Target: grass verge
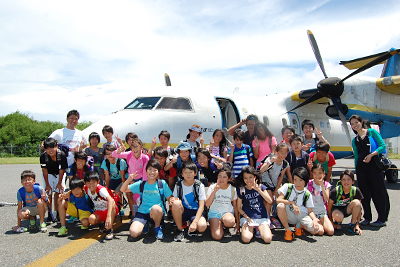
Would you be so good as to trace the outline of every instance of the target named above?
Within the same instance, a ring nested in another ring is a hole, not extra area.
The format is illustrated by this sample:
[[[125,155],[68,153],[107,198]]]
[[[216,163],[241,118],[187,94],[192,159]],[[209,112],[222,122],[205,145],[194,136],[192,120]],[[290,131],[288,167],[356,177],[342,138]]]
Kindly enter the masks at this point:
[[[39,164],[40,162],[39,157],[8,157],[4,158],[0,158],[0,164]]]

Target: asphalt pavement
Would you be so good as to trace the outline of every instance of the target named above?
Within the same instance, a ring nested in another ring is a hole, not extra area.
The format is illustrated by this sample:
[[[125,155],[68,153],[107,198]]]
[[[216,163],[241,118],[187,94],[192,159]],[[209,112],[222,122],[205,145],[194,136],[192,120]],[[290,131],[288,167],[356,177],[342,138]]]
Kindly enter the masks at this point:
[[[391,205],[391,209],[387,226],[379,229],[368,226],[362,228],[364,233],[360,236],[354,236],[343,230],[336,230],[334,236],[313,236],[308,234],[289,242],[283,240],[284,229],[273,230],[273,239],[271,244],[264,244],[261,239],[253,239],[250,244],[245,244],[240,241],[240,237],[224,238],[220,241],[213,241],[209,229],[200,237],[186,237],[186,242],[173,242],[173,236],[174,227],[169,222],[164,229],[165,238],[161,240],[155,240],[153,228],[146,236],[135,239],[129,237],[129,224],[124,224],[115,231],[115,238],[109,242],[103,238],[88,246],[76,247],[78,253],[72,252],[71,247],[62,247],[68,244],[75,244],[76,240],[87,240],[90,233],[97,233],[98,229],[93,227],[86,231],[80,229],[80,224],[68,224],[69,236],[60,238],[56,236],[60,225],[53,224],[49,225],[47,233],[29,232],[19,234],[13,233],[12,228],[17,222],[15,206],[0,206],[0,265],[5,266],[22,266],[33,263],[47,255],[52,259],[61,258],[67,258],[59,266],[125,266],[134,264],[141,266],[256,266],[304,266],[308,265],[353,266],[400,266],[398,251],[400,232],[399,228],[400,222],[399,213],[400,183],[387,184]],[[17,191],[21,186],[20,181],[20,173],[26,169],[32,169],[40,178],[36,180],[41,183],[41,174],[40,165],[0,165],[0,202],[6,202],[15,203]],[[337,165],[333,170],[333,177],[335,183],[341,171],[348,166],[353,166],[353,160],[349,159],[337,160]],[[61,255],[53,253],[62,246]],[[394,164],[400,165],[400,160],[393,160]],[[343,229],[349,221],[348,217],[344,223]],[[373,219],[376,219],[376,213],[373,209]],[[27,227],[27,221],[22,223]],[[117,222],[122,218],[116,218]]]

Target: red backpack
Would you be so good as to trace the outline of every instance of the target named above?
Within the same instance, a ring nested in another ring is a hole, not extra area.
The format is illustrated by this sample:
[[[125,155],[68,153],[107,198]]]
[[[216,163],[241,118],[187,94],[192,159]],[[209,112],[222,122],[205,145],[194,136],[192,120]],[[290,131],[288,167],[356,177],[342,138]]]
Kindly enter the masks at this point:
[[[118,208],[119,211],[121,207],[122,206],[120,197],[116,194],[110,189],[101,185],[97,185],[96,192],[100,199],[107,200],[99,194],[99,192],[102,188],[106,188],[107,191],[114,201],[117,208]],[[89,196],[88,192],[88,188],[85,184],[84,190],[85,189],[86,192]],[[117,213],[118,215],[118,212]]]

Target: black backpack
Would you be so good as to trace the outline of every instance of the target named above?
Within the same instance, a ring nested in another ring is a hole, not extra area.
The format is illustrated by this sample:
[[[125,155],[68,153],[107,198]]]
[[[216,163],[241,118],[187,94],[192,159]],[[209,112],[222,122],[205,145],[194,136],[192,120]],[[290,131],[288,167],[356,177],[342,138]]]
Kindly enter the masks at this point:
[[[201,181],[197,179],[194,180],[193,189],[193,194],[195,199],[199,204],[199,191],[201,183]],[[178,198],[182,200],[183,199],[183,195],[182,180],[178,180],[178,182],[176,183],[178,195]]]

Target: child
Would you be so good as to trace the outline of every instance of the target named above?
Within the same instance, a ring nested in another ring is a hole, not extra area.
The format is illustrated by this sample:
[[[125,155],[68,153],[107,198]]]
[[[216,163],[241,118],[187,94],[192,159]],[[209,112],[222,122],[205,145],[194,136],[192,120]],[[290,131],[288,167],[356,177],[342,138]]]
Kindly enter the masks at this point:
[[[290,138],[295,134],[295,130],[292,126],[288,125],[285,125],[281,130],[281,132],[283,140],[281,142],[288,144],[290,144]]]
[[[261,177],[258,171],[256,171],[252,166],[244,166],[237,179],[237,184],[238,186],[236,190],[238,195],[237,206],[238,212],[241,216],[240,223],[241,227],[241,238],[244,243],[249,243],[253,236],[254,227],[259,227],[256,230],[256,237],[261,237],[265,243],[270,243],[272,239],[272,234],[269,227],[270,221],[268,213],[264,204],[264,201],[272,205],[272,200],[267,192],[267,188],[261,184]]]
[[[326,207],[329,200],[329,192],[331,187],[330,183],[324,180],[325,172],[323,167],[319,162],[312,167],[313,180],[310,180],[307,187],[311,194],[313,199],[314,205],[313,211],[315,215],[319,220],[319,225],[320,223],[318,235],[323,235],[325,231],[329,235],[334,235],[334,228],[332,224],[327,215]]]
[[[210,138],[210,145],[205,148],[210,152],[210,154],[213,159],[212,162],[215,159],[224,163],[226,163],[227,155],[227,141],[224,132],[220,129],[216,129],[213,133],[212,138]]]
[[[329,182],[332,174],[332,168],[336,163],[335,159],[332,153],[330,152],[329,151],[330,147],[329,143],[327,143],[323,141],[318,141],[315,147],[316,151],[309,154],[310,159],[313,163],[313,164],[317,163],[321,163],[321,164],[324,168],[326,175],[325,180]]]
[[[277,141],[276,139],[268,129],[266,125],[260,122],[258,122],[255,126],[255,137],[252,143],[255,158],[257,158],[256,167],[257,168],[265,157],[271,153],[275,153],[276,145],[277,145]]]
[[[199,169],[204,174],[204,178],[206,178],[208,182],[208,187],[212,184],[217,182],[217,173],[218,169],[222,168],[222,163],[215,161],[213,163],[212,158],[209,151],[208,150],[203,148],[198,150],[196,155],[197,161],[196,165]]]
[[[303,151],[307,152],[308,154],[314,151],[315,151],[315,147],[316,143],[320,140],[325,142],[329,144],[325,138],[323,136],[322,131],[321,133],[319,126],[315,135],[314,130],[315,129],[313,121],[307,119],[302,122],[302,130],[304,133],[303,137],[304,139]]]
[[[290,139],[290,144],[291,148],[286,159],[289,163],[290,169],[289,168],[288,178],[291,183],[293,183],[292,175],[291,174],[294,169],[301,167],[307,168],[308,171],[311,172],[311,166],[309,166],[309,156],[306,152],[302,151],[303,143],[303,139],[300,135],[294,134]]]
[[[113,145],[117,148],[121,145],[116,141],[118,140],[113,140],[113,136],[114,132],[112,127],[108,125],[105,125],[102,130],[102,133],[107,142],[103,144],[103,149],[104,149],[106,145]]]
[[[351,215],[351,222],[349,225],[348,231],[353,234],[361,235],[362,231],[360,227],[359,222],[361,218],[362,210],[361,200],[364,198],[359,188],[355,187],[354,184],[355,179],[353,173],[348,170],[344,170],[340,175],[340,183],[342,184],[336,186],[330,193],[329,201],[327,209],[328,216],[332,223],[335,228],[341,229],[340,225],[344,218]]]
[[[199,180],[195,179],[198,171],[195,163],[190,161],[182,163],[182,173],[183,181],[179,180],[176,184],[173,194],[173,198],[170,199],[170,204],[172,207],[172,214],[177,227],[177,231],[173,241],[184,241],[184,232],[182,222],[190,221],[190,225],[188,231],[188,236],[197,236],[198,232],[203,233],[207,227],[207,223],[203,215],[204,207],[206,198],[204,186]]]
[[[189,134],[186,136],[186,140],[182,140],[181,142],[186,142],[190,144],[192,148],[191,153],[193,155],[195,155],[197,151],[197,149],[205,147],[204,146],[204,139],[202,134],[202,130],[200,126],[196,124],[193,124],[189,130]],[[198,139],[200,136],[201,135],[200,142],[197,141],[197,137]]]
[[[226,237],[232,237],[229,229],[235,225],[235,215],[239,214],[234,212],[236,211],[237,194],[235,188],[231,184],[232,174],[229,168],[223,167],[225,168],[220,169],[218,173],[217,183],[212,184],[208,189],[207,194],[207,198],[205,204],[209,209],[208,216],[212,237],[216,240],[221,240],[223,236]],[[237,217],[236,233],[240,232],[239,231],[239,218]]]
[[[168,154],[167,159],[168,163],[175,153],[175,148],[168,145],[168,143],[170,140],[170,134],[168,131],[164,130],[160,132],[160,133],[158,136],[161,146],[161,147],[166,149]],[[154,155],[153,151],[156,144],[156,137],[154,137],[149,153],[150,156],[154,156]]]
[[[126,143],[128,144],[128,148],[124,151],[126,152],[131,151],[131,147],[134,139],[138,139],[138,138],[137,134],[133,133],[134,132],[130,132],[126,134],[125,139]],[[122,139],[121,142],[119,142],[121,145]]]
[[[89,136],[89,140],[90,146],[84,149],[83,151],[89,156],[93,157],[94,162],[93,169],[93,170],[101,175],[102,172],[101,165],[103,161],[103,148],[99,148],[98,145],[100,141],[100,136],[97,132],[92,132]]]
[[[68,167],[67,162],[67,157],[65,153],[58,148],[56,140],[52,138],[48,138],[44,140],[44,146],[45,152],[40,156],[40,160],[42,171],[45,188],[45,191],[49,193],[49,198],[50,208],[52,205],[52,192],[54,192],[54,200],[55,202],[54,209],[58,214],[58,198],[60,193],[61,195],[64,191],[64,177],[65,171]],[[51,218],[50,216],[47,218]]]
[[[278,191],[282,183],[285,174],[289,175],[289,163],[285,159],[289,152],[289,146],[285,143],[279,143],[276,148],[276,155],[272,154],[268,156],[261,162],[260,169],[261,174],[262,178],[262,184],[267,187],[267,191],[270,196],[273,200],[279,196]],[[266,207],[268,212],[271,216],[271,227],[278,228],[282,227],[278,220],[272,216],[271,210],[272,206],[266,202]]]
[[[72,178],[69,183],[69,187],[70,191],[60,196],[58,204],[60,219],[61,227],[57,235],[60,236],[65,236],[68,234],[68,230],[66,227],[66,213],[76,218],[79,218],[81,223],[81,229],[84,230],[88,229],[89,223],[89,217],[93,211],[89,204],[89,199],[84,190],[84,180],[77,178]]]
[[[174,179],[172,179],[176,176],[175,169],[172,168],[166,171],[164,169],[165,165],[166,167],[166,162],[169,155],[167,149],[166,149],[162,147],[158,147],[154,149],[154,154],[153,152],[154,157],[160,164],[161,165],[161,169],[159,173],[160,179],[161,179],[165,180],[168,184],[171,190],[173,190],[174,184]]]
[[[318,219],[313,212],[314,203],[310,193],[306,188],[310,178],[308,171],[303,167],[294,169],[292,174],[293,176],[294,184],[289,183],[284,185],[278,190],[279,196],[277,200],[278,205],[277,206],[278,215],[282,224],[286,230],[285,231],[284,239],[288,241],[293,241],[294,235],[299,236],[305,235],[304,234],[303,228],[314,235],[318,233],[319,227]],[[295,224],[295,234],[289,228],[289,224]]]
[[[157,239],[163,239],[164,237],[161,225],[164,225],[163,217],[166,212],[165,204],[165,200],[169,201],[172,196],[172,192],[165,181],[159,178],[159,173],[161,169],[160,163],[156,159],[151,159],[146,166],[147,181],[140,181],[130,184],[134,180],[138,173],[131,174],[127,180],[126,180],[121,188],[121,192],[128,192],[141,194],[141,199],[139,208],[137,213],[136,213],[129,230],[131,236],[135,238],[142,234],[147,234],[149,230],[148,227],[148,223],[153,224]]]
[[[250,146],[243,143],[245,139],[245,133],[242,129],[237,129],[234,134],[234,141],[233,145],[229,140],[228,142],[230,143],[231,147],[231,151],[228,160],[233,163],[233,172],[235,179],[238,176],[242,169],[242,167],[250,165],[251,167],[253,164],[253,154]]]
[[[26,170],[21,173],[21,183],[23,187],[20,188],[17,193],[18,205],[17,211],[18,225],[12,228],[16,232],[23,232],[25,231],[23,227],[21,227],[21,220],[30,220],[29,229],[32,229],[36,227],[36,216],[39,215],[40,219],[40,232],[47,232],[47,226],[45,222],[44,222],[46,207],[47,196],[44,189],[39,185],[35,183],[35,173],[29,170]]]
[[[74,162],[71,166],[70,164],[67,174],[70,179],[75,178],[77,178],[84,179],[85,175],[85,173],[89,171],[93,171],[87,164],[87,158],[88,158],[86,153],[82,151],[77,151],[79,152],[75,152],[74,158]]]
[[[92,201],[94,205],[95,212],[89,216],[89,224],[93,225],[101,223],[100,227],[100,233],[103,233],[106,229],[106,240],[110,240],[114,237],[112,229],[113,222],[116,215],[119,211],[114,200],[109,193],[106,188],[99,184],[100,181],[98,173],[90,171],[85,174],[84,178],[85,182],[84,190]]]
[[[174,174],[175,172],[178,179],[182,179],[181,174],[183,162],[196,162],[196,156],[191,154],[192,149],[191,145],[187,142],[181,142],[177,147],[176,151],[177,153],[171,160],[168,164],[166,164],[164,168],[166,172],[167,171],[173,169]]]

